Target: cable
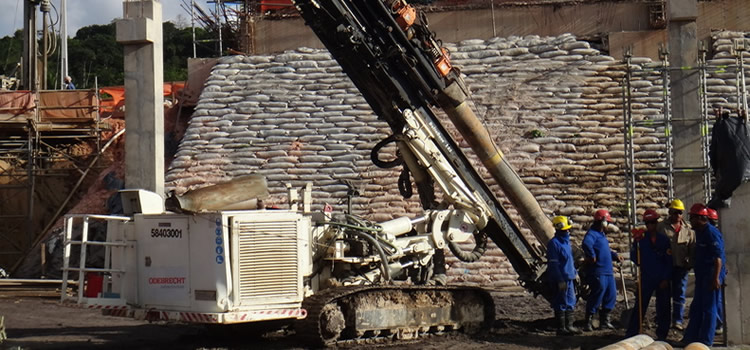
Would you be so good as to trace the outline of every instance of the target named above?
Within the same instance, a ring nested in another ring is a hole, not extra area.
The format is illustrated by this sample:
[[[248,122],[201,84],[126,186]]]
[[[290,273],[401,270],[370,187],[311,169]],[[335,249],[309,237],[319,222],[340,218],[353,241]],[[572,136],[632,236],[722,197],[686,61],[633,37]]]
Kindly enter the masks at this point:
[[[355,231],[351,231],[350,234],[361,237],[372,244],[378,252],[381,259],[381,263],[380,266],[383,274],[384,280],[387,284],[391,281],[391,277],[390,272],[388,265],[388,261],[387,256],[383,250],[380,244],[375,238],[368,234],[363,232]]]
[[[378,155],[381,149],[389,144],[397,141],[397,134],[393,134],[378,142],[373,148],[371,152],[371,160],[374,164],[380,168],[392,168],[402,164],[402,160],[400,156],[393,160],[389,161],[384,161],[380,160]]]
[[[448,240],[447,243],[449,248],[454,255],[460,260],[464,262],[473,262],[477,261],[482,257],[486,250],[487,238],[487,234],[480,232],[476,232],[474,236],[476,244],[473,250],[469,253],[463,251],[458,244],[452,241]]]

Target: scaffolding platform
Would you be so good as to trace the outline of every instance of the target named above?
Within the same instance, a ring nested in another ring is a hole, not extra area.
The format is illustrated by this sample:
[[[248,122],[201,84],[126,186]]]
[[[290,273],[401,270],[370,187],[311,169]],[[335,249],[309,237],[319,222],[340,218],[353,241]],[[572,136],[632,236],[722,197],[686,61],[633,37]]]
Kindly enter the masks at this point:
[[[97,154],[101,148],[100,143],[101,131],[109,129],[108,124],[100,122],[99,99],[96,89],[84,90],[0,91],[0,219],[4,224],[0,231],[0,267],[11,268],[28,252],[43,225],[40,221],[42,210],[38,203],[55,202],[60,199],[53,195],[44,195],[39,192],[45,188],[44,181],[54,176],[62,179],[81,176],[83,159]],[[86,142],[92,154],[86,154],[77,146]]]

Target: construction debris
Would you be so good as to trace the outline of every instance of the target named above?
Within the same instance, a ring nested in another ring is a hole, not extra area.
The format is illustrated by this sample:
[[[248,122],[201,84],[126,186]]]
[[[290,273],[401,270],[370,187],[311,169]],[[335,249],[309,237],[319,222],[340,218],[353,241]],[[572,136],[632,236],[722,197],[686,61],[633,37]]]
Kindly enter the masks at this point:
[[[61,293],[60,288],[62,281],[55,279],[46,280],[26,279],[0,279],[0,298],[18,298],[23,297],[54,298],[59,298]],[[72,287],[66,293],[71,293],[71,289],[77,285],[77,281],[69,281],[67,285]]]

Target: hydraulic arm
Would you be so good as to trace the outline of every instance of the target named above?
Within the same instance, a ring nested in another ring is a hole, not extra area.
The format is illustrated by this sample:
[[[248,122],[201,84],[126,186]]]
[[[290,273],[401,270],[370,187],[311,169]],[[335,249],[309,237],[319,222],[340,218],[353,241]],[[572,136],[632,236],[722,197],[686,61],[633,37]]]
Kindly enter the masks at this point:
[[[536,201],[507,162],[467,102],[469,94],[457,68],[452,66],[448,52],[429,29],[427,17],[402,0],[294,0],[298,11],[358,88],[378,116],[389,124],[394,134],[373,149],[373,161],[380,163],[376,152],[389,142],[396,142],[405,170],[414,178],[424,209],[449,206],[469,212],[479,233],[489,237],[502,249],[519,275],[521,283],[533,292],[544,293],[541,277],[544,271],[543,253],[533,247],[510,218],[497,199],[441,124],[431,107],[439,107],[445,112],[513,204],[539,241],[545,246],[555,231]],[[435,203],[434,185],[441,189],[445,203]],[[409,180],[402,177],[400,187],[408,187]]]

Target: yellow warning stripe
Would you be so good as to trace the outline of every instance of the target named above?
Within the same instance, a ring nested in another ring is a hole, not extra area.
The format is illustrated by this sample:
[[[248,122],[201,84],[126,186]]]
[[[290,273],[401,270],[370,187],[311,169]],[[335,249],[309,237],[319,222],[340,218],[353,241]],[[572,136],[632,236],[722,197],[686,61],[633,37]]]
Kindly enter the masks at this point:
[[[485,164],[486,164],[493,167],[500,163],[502,160],[503,156],[502,152],[498,150],[494,155],[485,160]]]

